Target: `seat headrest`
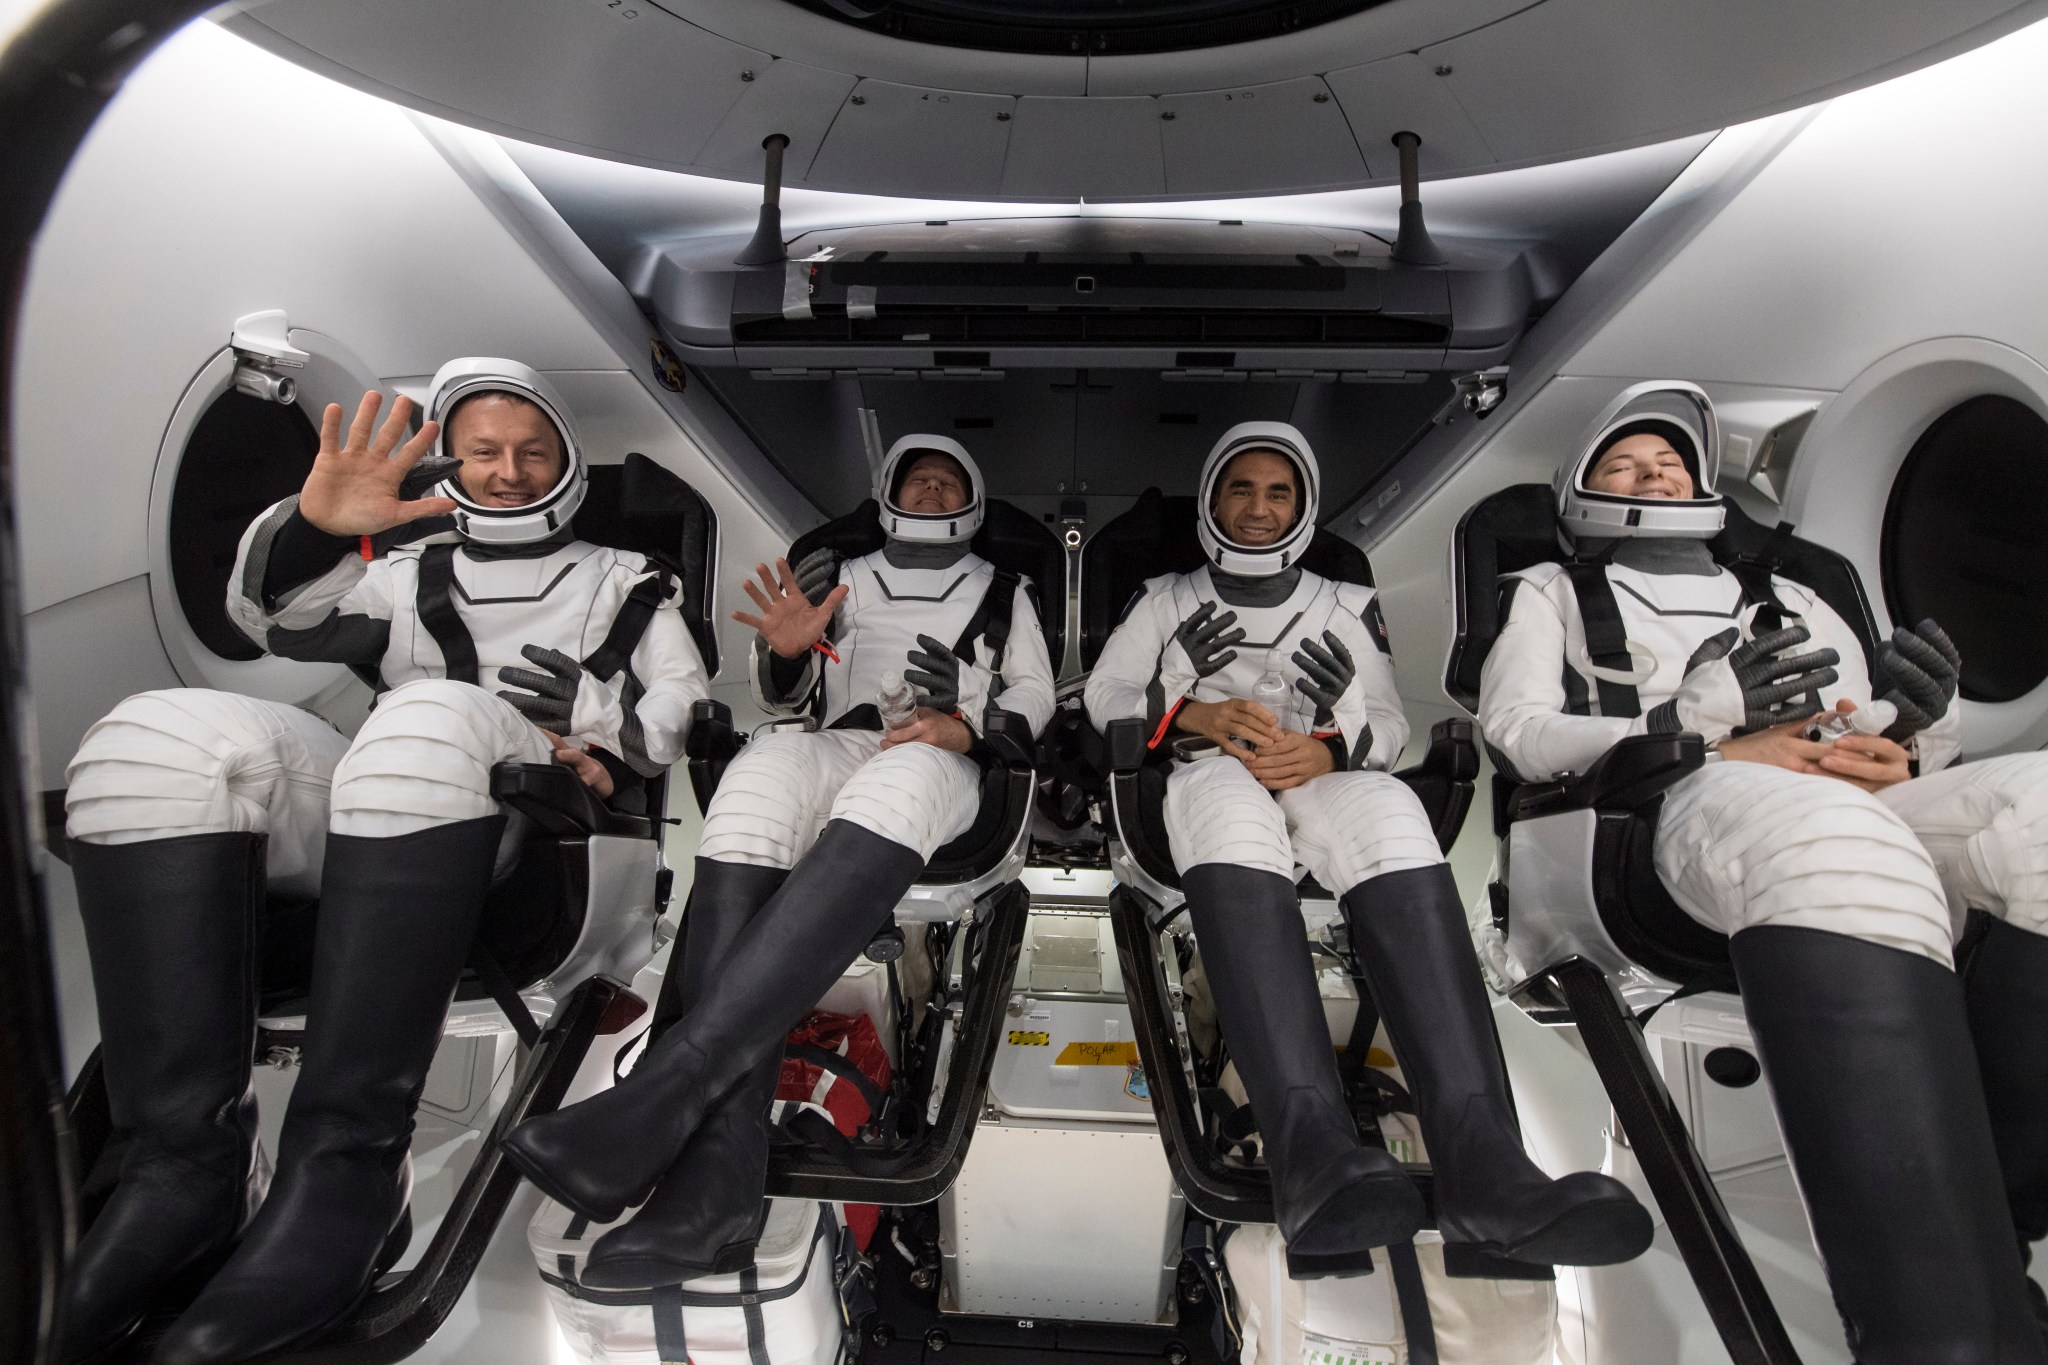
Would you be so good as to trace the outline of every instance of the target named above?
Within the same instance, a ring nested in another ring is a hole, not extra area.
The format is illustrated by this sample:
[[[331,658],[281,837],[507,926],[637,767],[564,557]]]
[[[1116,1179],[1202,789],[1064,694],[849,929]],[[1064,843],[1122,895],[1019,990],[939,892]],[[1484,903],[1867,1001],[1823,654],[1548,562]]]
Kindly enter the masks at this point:
[[[1037,519],[1006,501],[988,498],[983,523],[970,545],[973,551],[1000,569],[1029,578],[1035,590],[1037,607],[1055,673],[1060,668],[1065,642],[1066,554],[1057,536]],[[876,501],[870,497],[848,513],[800,535],[786,553],[792,567],[818,548],[830,547],[846,559],[879,551],[885,542]]]
[[[576,535],[587,542],[642,554],[678,574],[684,588],[680,609],[711,676],[717,673],[719,662],[715,619],[717,538],[717,516],[703,497],[682,478],[640,453],[629,453],[620,465],[590,465],[588,490],[573,522]]]
[[[1097,530],[1082,551],[1081,662],[1084,669],[1091,668],[1126,609],[1147,580],[1168,573],[1191,572],[1207,562],[1197,532],[1196,498],[1188,495],[1165,496],[1155,487],[1146,489],[1132,507]],[[1370,586],[1375,583],[1364,551],[1325,528],[1319,528],[1300,562],[1303,568],[1333,580]]]
[[[1476,712],[1483,664],[1500,628],[1501,578],[1542,563],[1564,561],[1551,488],[1543,484],[1521,484],[1502,489],[1474,505],[1460,521],[1454,535],[1453,596],[1456,629],[1444,679],[1448,695],[1468,710]],[[1840,553],[1790,534],[1790,528],[1765,527],[1748,516],[1731,499],[1726,506],[1726,526],[1707,544],[1717,563],[1765,563],[1778,575],[1814,590],[1855,631],[1868,662],[1875,658],[1877,627],[1856,568]]]

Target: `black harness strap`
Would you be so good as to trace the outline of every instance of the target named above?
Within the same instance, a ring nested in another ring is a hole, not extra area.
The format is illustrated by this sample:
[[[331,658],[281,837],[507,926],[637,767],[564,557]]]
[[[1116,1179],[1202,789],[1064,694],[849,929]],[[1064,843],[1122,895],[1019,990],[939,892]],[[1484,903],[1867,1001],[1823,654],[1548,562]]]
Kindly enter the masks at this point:
[[[1755,605],[1759,608],[1754,619],[1755,632],[1762,633],[1780,629],[1790,613],[1776,593],[1773,578],[1781,562],[1783,545],[1791,538],[1793,528],[1791,523],[1781,522],[1775,526],[1762,550],[1754,556],[1743,556],[1724,565],[1739,582],[1745,605]]]
[[[1015,593],[1021,582],[1020,576],[1000,568],[994,568],[990,584],[952,650],[966,665],[975,663],[975,640],[986,639],[991,655],[988,671],[993,675],[1000,675],[1010,631]]]
[[[458,547],[451,542],[428,546],[421,554],[418,567],[417,610],[421,622],[443,655],[447,679],[474,685],[480,682],[475,643],[454,604],[454,556]]]
[[[659,570],[652,576],[644,579],[631,590],[599,647],[582,661],[585,669],[602,681],[608,681],[626,666],[663,601],[672,589],[673,577],[665,570]]]
[[[1603,563],[1574,560],[1562,566],[1574,588],[1591,662],[1602,668],[1633,673],[1634,662],[1627,648],[1627,635],[1615,595]],[[1635,717],[1642,713],[1637,690],[1633,685],[1595,677],[1600,713],[1604,716]]]

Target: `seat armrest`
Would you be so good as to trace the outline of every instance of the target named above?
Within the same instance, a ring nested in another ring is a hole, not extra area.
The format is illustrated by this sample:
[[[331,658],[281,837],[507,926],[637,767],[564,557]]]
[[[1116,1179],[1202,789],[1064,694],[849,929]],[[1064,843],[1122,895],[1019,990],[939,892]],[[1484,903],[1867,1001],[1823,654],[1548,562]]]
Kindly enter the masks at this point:
[[[1114,773],[1132,772],[1143,766],[1148,754],[1146,725],[1141,718],[1124,718],[1111,721],[1104,731],[1109,758],[1110,771]]]
[[[1439,721],[1431,730],[1429,745],[1419,762],[1392,775],[1406,781],[1433,779],[1452,783],[1476,781],[1480,766],[1473,721],[1462,717]]]
[[[603,832],[615,822],[594,791],[568,767],[550,763],[506,763],[496,764],[491,771],[491,796],[529,818],[548,835],[570,837]]]
[[[1705,743],[1697,733],[1687,733],[1632,736],[1622,739],[1582,774],[1556,783],[1533,784],[1518,789],[1511,800],[1510,820],[1579,809],[1625,812],[1639,808],[1700,767],[1706,760]]]
[[[1030,770],[1035,768],[1035,742],[1025,717],[990,705],[984,712],[982,738],[1002,765],[1013,770]]]
[[[693,761],[727,763],[736,755],[740,744],[733,727],[731,710],[725,703],[709,698],[702,698],[692,703],[685,747],[686,757]]]

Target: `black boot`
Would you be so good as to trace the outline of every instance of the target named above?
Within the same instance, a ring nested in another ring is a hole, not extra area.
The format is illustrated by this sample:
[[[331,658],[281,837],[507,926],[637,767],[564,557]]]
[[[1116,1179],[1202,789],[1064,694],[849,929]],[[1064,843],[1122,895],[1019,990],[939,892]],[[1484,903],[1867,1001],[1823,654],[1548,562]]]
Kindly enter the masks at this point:
[[[597,1222],[615,1221],[628,1208],[644,1202],[720,1097],[782,1047],[786,1035],[872,939],[875,930],[924,868],[918,852],[844,820],[833,820],[736,942],[702,1000],[648,1051],[622,1083],[581,1102],[522,1122],[505,1140],[504,1155],[549,1196]]]
[[[1291,1278],[1367,1273],[1372,1267],[1370,1248],[1409,1241],[1426,1222],[1426,1206],[1402,1166],[1384,1150],[1364,1144],[1344,1098],[1293,883],[1278,873],[1224,864],[1199,864],[1182,873],[1182,883],[1222,1032],[1256,1118],[1272,1180],[1275,1219],[1286,1245]]]
[[[2018,1241],[2024,1251],[2048,1235],[2048,937],[1991,918],[1964,971],[1965,1001],[1995,1146]]]
[[[1744,930],[1731,939],[1731,956],[1786,1145],[1852,1354],[1859,1365],[2037,1365],[2048,1358],[2029,1310],[1972,1047],[1961,984],[1946,966],[1917,954],[1809,928],[1763,926]]]
[[[410,1147],[414,1110],[437,1046],[450,997],[474,940],[505,819],[496,815],[389,838],[328,835],[302,1069],[286,1110],[274,1188],[234,1255],[157,1346],[155,1365],[226,1365],[255,1358],[318,1333],[351,1311],[369,1289],[377,1272],[401,1255],[409,1233]]]
[[[72,842],[71,863],[89,950],[101,1032],[101,1058],[114,1130],[127,1139],[118,1185],[78,1248],[65,1283],[62,1317],[65,1359],[81,1360],[101,1353],[133,1331],[143,1315],[185,1282],[203,1279],[223,1258],[262,1196],[261,1179],[253,1179],[257,1113],[250,1080],[257,1003],[256,936],[263,905],[265,836],[251,833],[216,833],[111,845]]]
[[[1401,1060],[1434,1171],[1438,1225],[1447,1246],[1469,1245],[1509,1259],[1537,1264],[1604,1265],[1630,1260],[1647,1250],[1654,1236],[1654,1222],[1623,1184],[1599,1173],[1579,1172],[1553,1180],[1528,1158],[1509,1102],[1506,1077],[1488,1001],[1451,869],[1438,864],[1376,876],[1345,893],[1341,902],[1353,944]]]
[[[672,1284],[706,1275],[734,1273],[750,1265],[763,1221],[769,1135],[768,1116],[782,1061],[780,1050],[772,1052],[717,1102],[633,1221],[598,1238],[586,1261],[581,1282],[600,1289],[637,1289]],[[678,977],[677,1002],[685,1016],[704,998],[714,974],[742,930],[790,874],[785,870],[699,858],[685,918],[687,952],[674,970]]]

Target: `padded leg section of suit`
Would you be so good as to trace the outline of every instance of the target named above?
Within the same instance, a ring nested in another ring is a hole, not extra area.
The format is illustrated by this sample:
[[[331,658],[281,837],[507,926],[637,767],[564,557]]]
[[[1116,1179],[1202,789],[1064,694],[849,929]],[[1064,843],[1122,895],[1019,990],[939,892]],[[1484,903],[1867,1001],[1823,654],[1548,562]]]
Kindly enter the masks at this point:
[[[1919,954],[1948,967],[1955,931],[1933,863],[1907,823],[1876,797],[1838,779],[1797,773],[1755,762],[1709,763],[1670,788],[1657,827],[1653,854],[1660,878],[1685,912],[1726,935],[1763,925],[1820,929]]]
[[[1878,798],[1902,818],[1932,855],[1958,929],[1969,909],[1981,909],[2032,933],[2048,935],[2048,753],[2012,754],[1960,765],[1889,787]]]
[[[67,771],[67,834],[73,842],[110,845],[202,834],[240,832],[268,836],[267,873],[273,887],[294,895],[316,895],[326,834],[330,783],[349,742],[317,715],[290,706],[208,689],[169,689],[132,695],[88,729]]]
[[[1242,764],[1232,759],[1217,757],[1177,766],[1168,778],[1163,812],[1172,860],[1183,875],[1196,866],[1210,864],[1253,869],[1291,879],[1295,860],[1285,819],[1271,792],[1260,785]]]
[[[1347,890],[1341,901],[1352,938],[1409,1082],[1435,1172],[1438,1223],[1447,1244],[1469,1244],[1514,1260],[1540,1264],[1605,1265],[1630,1260],[1647,1250],[1654,1236],[1654,1222],[1625,1186],[1605,1175],[1582,1171],[1552,1181],[1527,1157],[1510,1105],[1505,1072],[1486,995],[1452,872],[1443,864],[1391,873]]]
[[[1290,1273],[1295,1278],[1368,1273],[1371,1248],[1410,1240],[1427,1218],[1423,1202],[1401,1165],[1384,1151],[1362,1143],[1343,1095],[1292,882],[1274,872],[1203,863],[1183,872],[1183,886],[1223,1035],[1249,1097],[1271,1173],[1276,1222],[1286,1243]]]
[[[578,1104],[524,1121],[506,1138],[505,1155],[547,1194],[597,1222],[614,1222],[626,1209],[644,1202],[718,1100],[767,1057],[779,1054],[787,1034],[862,950],[925,865],[919,852],[876,835],[855,823],[835,819],[740,936],[699,1003],[648,1050],[625,1081]]]
[[[448,1002],[473,941],[505,821],[492,815],[394,838],[330,836],[302,1068],[285,1116],[274,1187],[233,1256],[159,1344],[154,1365],[218,1365],[249,1360],[317,1334],[347,1314],[369,1289],[378,1266],[396,1258],[408,1230],[409,1152],[414,1110],[438,1044]]]
[[[388,839],[441,825],[482,819],[501,813],[490,793],[490,769],[500,762],[551,763],[552,749],[537,727],[506,701],[479,687],[444,679],[424,679],[406,683],[383,695],[335,771],[331,823],[333,834]]]
[[[2040,1365],[2048,1356],[2029,1310],[1971,1042],[1961,984],[1952,971],[1918,955],[1812,929],[1766,927],[1746,930],[1731,939],[1731,956],[1789,1154],[1853,1356],[1862,1365],[1975,1364]]]
[[[698,851],[701,859],[787,870],[813,845],[828,819],[840,790],[862,763],[879,752],[880,737],[852,731],[772,732],[749,742],[725,770],[707,812]]]
[[[768,1114],[780,1072],[781,1055],[776,1051],[718,1100],[633,1221],[600,1237],[586,1261],[583,1282],[597,1289],[638,1289],[670,1284],[704,1275],[734,1273],[750,1263],[762,1224],[769,1143]],[[684,923],[686,948],[679,970],[678,1003],[685,1017],[701,1001],[740,932],[787,878],[780,870],[699,858]]]
[[[122,1338],[183,1276],[208,1271],[227,1250],[263,1193],[251,1181],[258,1114],[249,1081],[256,1012],[255,941],[263,900],[264,837],[254,833],[213,833],[111,845],[80,843],[72,849],[72,867],[87,938],[101,1029],[101,1056],[114,1128],[127,1139],[118,1186],[79,1246],[65,1283],[64,1337],[71,1359],[91,1356]]]
[[[1326,889],[1351,887],[1386,873],[1432,866],[1444,862],[1433,828],[1412,788],[1387,773],[1368,771],[1328,773],[1278,795],[1278,804],[1288,823],[1296,856]]]
[[[1994,919],[1973,954],[1964,978],[1966,1006],[2007,1200],[2022,1248],[2048,1237],[2048,938]]]

